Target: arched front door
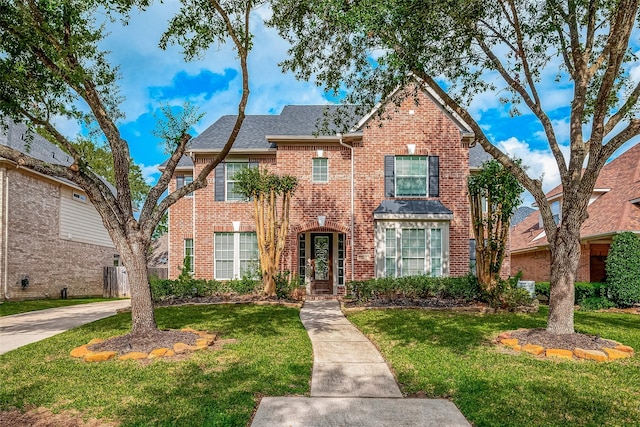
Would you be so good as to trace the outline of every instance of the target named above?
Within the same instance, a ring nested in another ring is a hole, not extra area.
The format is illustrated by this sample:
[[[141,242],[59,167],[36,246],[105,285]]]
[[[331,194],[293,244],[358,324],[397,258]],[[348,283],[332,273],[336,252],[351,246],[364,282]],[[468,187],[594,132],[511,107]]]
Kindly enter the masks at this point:
[[[313,267],[312,274],[312,293],[319,294],[331,294],[333,291],[333,235],[326,233],[311,233],[312,240],[311,245],[311,262]]]

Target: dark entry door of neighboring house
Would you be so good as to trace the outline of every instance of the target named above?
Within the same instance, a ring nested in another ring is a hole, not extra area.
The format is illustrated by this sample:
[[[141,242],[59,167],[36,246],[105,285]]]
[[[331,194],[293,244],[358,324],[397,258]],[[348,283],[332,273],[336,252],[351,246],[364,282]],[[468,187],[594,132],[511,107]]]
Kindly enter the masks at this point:
[[[313,268],[312,285],[312,293],[321,294],[333,294],[333,236],[330,234],[312,234],[311,255]]]

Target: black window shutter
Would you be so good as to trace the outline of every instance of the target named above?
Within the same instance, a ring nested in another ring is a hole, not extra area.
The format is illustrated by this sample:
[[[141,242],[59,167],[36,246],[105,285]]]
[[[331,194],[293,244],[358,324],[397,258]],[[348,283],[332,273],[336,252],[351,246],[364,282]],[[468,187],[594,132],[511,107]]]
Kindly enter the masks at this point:
[[[395,161],[395,156],[389,155],[384,157],[384,166],[385,188],[385,197],[395,197],[395,181],[394,177]]]
[[[439,156],[429,156],[429,166],[428,164],[429,170],[429,197],[439,197]]]
[[[184,185],[184,176],[182,175],[178,175],[176,178],[176,189],[179,189],[183,187]]]
[[[215,174],[214,179],[215,179],[214,190],[214,197],[215,201],[225,201],[225,165],[223,161],[216,166],[214,174]]]

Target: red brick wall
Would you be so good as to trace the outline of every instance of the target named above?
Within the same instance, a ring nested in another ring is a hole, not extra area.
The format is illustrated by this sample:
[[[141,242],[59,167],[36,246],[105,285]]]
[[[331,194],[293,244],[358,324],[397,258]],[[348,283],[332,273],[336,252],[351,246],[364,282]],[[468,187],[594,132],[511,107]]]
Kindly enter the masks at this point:
[[[362,143],[356,143],[353,151],[355,164],[355,279],[373,278],[375,257],[373,212],[384,199],[384,155],[407,155],[407,144],[416,144],[416,154],[440,156],[440,201],[454,213],[450,226],[450,275],[457,276],[467,274],[469,259],[469,212],[466,188],[466,180],[469,172],[468,149],[462,145],[460,131],[449,118],[423,93],[417,106],[413,98],[407,99],[396,109],[389,108],[390,121],[372,120],[364,131]],[[346,240],[345,268],[346,280],[351,280],[350,204],[351,150],[333,142],[279,144],[275,159],[259,162],[279,174],[289,174],[298,177],[299,185],[291,204],[290,231],[281,267],[297,272],[297,232],[319,230],[316,219],[320,215],[327,216],[324,230],[345,233]],[[195,241],[195,276],[203,278],[213,278],[213,234],[217,231],[232,231],[232,221],[241,221],[241,231],[254,231],[251,203],[230,203],[214,201],[213,173],[208,179],[209,186],[196,192],[192,199],[183,199],[171,208],[169,223],[170,235],[169,278],[175,278],[179,274],[183,256],[183,238],[193,237]],[[319,149],[324,151],[324,157],[328,158],[329,183],[311,183],[312,161]],[[199,172],[205,159],[197,159],[194,173]]]
[[[511,275],[513,276],[522,271],[522,280],[532,280],[538,282],[550,282],[550,255],[547,249],[537,251],[518,254],[511,254]],[[581,254],[576,281],[583,282],[587,282],[591,281],[591,264],[590,259],[591,255],[600,255],[603,253],[608,253],[608,245],[599,245],[601,244],[591,245],[587,243],[581,245]]]
[[[458,276],[466,274],[469,268],[469,211],[466,182],[469,173],[468,148],[463,147],[459,130],[455,125],[426,95],[422,94],[417,105],[412,97],[405,99],[396,110],[389,106],[389,120],[384,120],[381,127],[379,119],[372,121],[364,131],[362,148],[356,149],[356,254],[361,253],[371,254],[371,262],[364,262],[357,264],[356,279],[371,277],[374,273],[373,219],[372,212],[384,198],[384,155],[407,155],[407,144],[416,144],[416,155],[436,155],[440,157],[440,202],[454,213],[450,226],[450,276]]]

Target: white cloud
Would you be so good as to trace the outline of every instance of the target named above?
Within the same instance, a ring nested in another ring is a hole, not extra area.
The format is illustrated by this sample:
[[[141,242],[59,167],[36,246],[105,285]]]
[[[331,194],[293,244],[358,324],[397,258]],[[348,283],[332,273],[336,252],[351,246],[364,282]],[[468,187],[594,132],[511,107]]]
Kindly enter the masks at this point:
[[[143,164],[139,164],[144,179],[147,184],[151,185],[155,184],[156,180],[159,178],[160,172],[158,169],[160,164],[149,165],[149,166]]]
[[[560,144],[568,144],[570,137],[570,128],[569,117],[568,117],[551,121],[552,125],[555,133],[556,139]],[[532,134],[536,139],[547,142],[548,140],[544,130],[540,130]]]
[[[555,187],[560,183],[560,176],[557,164],[553,155],[549,149],[543,150],[535,149],[525,142],[513,137],[506,140],[497,142],[496,146],[508,155],[521,159],[523,163],[527,168],[527,173],[532,179],[542,179],[543,189],[546,193]],[[534,202],[533,197],[527,192],[524,196],[524,205],[529,206]],[[561,149],[566,157],[569,148],[561,145]]]

